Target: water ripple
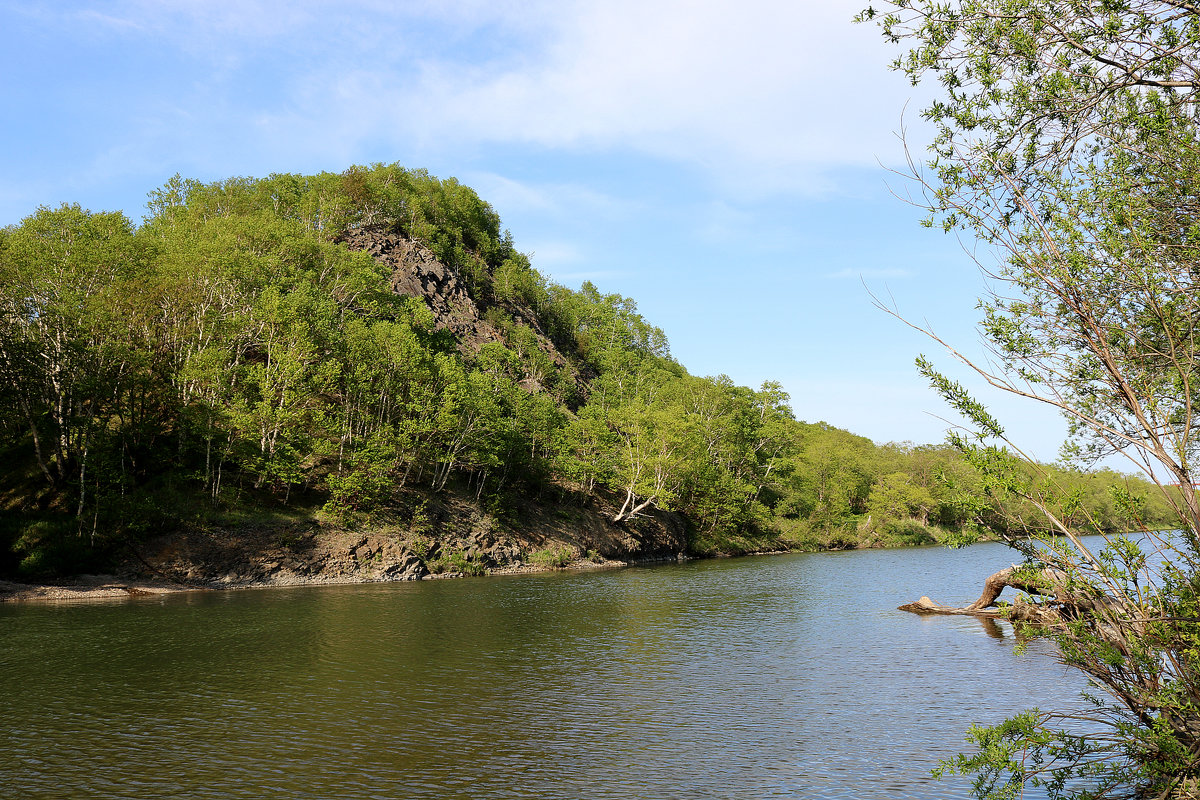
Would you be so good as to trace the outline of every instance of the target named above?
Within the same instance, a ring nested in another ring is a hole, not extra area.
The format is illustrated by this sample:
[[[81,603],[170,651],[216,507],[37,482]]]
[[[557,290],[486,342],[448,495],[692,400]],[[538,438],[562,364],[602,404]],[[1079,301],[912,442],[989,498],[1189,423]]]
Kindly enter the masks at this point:
[[[1038,647],[1015,657],[1009,631],[968,619],[923,619],[893,609],[926,592],[950,602],[971,599],[985,576],[1008,557],[1003,549],[985,546],[959,551],[865,552],[732,560],[603,573],[181,596],[118,605],[0,608],[0,699],[5,722],[0,759],[0,798],[533,798],[886,798],[890,800],[967,797],[964,783],[933,783],[928,770],[956,751],[970,723],[993,721],[1028,706],[1075,703],[1081,682]]]

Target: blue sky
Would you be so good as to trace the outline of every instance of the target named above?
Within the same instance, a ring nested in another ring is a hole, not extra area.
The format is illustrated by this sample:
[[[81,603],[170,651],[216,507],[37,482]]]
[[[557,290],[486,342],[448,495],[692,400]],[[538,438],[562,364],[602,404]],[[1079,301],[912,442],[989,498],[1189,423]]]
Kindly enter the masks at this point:
[[[913,189],[889,170],[905,163],[897,131],[905,124],[911,149],[923,153],[926,135],[917,113],[925,93],[885,67],[894,54],[872,26],[851,24],[860,3],[842,0],[583,0],[440,0],[435,2],[207,0],[36,3],[0,0],[0,225],[16,223],[40,206],[74,201],[94,210],[120,209],[140,221],[146,194],[176,173],[202,180],[280,172],[340,171],[353,164],[394,162],[465,182],[491,203],[540,272],[570,287],[590,279],[604,291],[632,296],[647,319],[666,330],[675,356],[694,374],[727,374],[741,384],[782,381],[799,419],[829,422],[879,441],[941,442],[949,413],[913,369],[913,357],[924,351],[970,385],[976,385],[930,342],[873,307],[868,288],[970,353],[978,353],[975,300],[985,286],[959,241],[919,226],[920,212],[893,196]],[[1048,412],[999,397],[993,404],[1019,443],[1046,460],[1056,456],[1062,425]]]

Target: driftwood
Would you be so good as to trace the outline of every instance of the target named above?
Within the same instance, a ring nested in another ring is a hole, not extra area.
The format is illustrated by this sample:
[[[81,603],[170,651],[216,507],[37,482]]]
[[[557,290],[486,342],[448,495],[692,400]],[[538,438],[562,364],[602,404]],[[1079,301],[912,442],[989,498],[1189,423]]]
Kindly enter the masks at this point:
[[[1005,588],[1012,588],[1025,593],[1052,597],[1059,605],[1079,605],[1059,588],[1056,592],[1046,587],[1062,587],[1066,575],[1059,570],[1048,568],[1034,574],[1012,565],[989,576],[979,599],[965,607],[954,607],[937,604],[927,596],[922,596],[918,601],[900,606],[899,610],[922,614],[974,616],[989,619],[1003,618],[1031,622],[1044,622],[1059,615],[1042,605],[1028,603],[1018,598],[1005,613],[995,608],[996,601]]]
[[[918,601],[899,606],[899,610],[926,615],[953,615],[972,616],[988,618],[999,618],[1001,613],[997,610],[973,610],[968,607],[953,607],[940,605],[931,600],[928,596],[922,596]]]

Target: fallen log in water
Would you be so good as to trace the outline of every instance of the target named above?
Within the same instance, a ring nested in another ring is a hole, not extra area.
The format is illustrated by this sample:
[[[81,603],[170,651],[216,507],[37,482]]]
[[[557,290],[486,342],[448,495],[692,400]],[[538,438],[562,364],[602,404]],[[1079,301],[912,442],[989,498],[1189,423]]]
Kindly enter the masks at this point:
[[[959,608],[940,605],[931,600],[928,596],[923,596],[917,601],[900,606],[898,610],[927,615],[954,615],[973,616],[987,618],[1001,618],[999,610],[975,609],[968,607]]]
[[[1060,588],[1066,576],[1059,570],[1048,568],[1032,573],[1027,569],[1010,566],[989,576],[979,599],[965,607],[942,606],[924,595],[918,601],[900,606],[899,610],[926,615],[956,615],[992,619],[1006,619],[1038,623],[1044,623],[1061,618],[1057,609],[1045,605],[1029,603],[1018,597],[1012,605],[1002,611],[996,607],[996,601],[1004,588],[1013,588],[1025,593],[1052,597],[1061,605],[1073,605],[1071,598],[1067,597]]]

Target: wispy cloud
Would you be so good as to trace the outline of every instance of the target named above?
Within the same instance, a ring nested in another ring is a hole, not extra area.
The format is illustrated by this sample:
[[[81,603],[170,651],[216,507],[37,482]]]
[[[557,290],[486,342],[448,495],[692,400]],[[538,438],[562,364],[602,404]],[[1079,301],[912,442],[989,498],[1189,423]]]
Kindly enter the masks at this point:
[[[506,211],[534,211],[551,215],[574,216],[586,215],[593,218],[602,218],[632,213],[628,200],[616,198],[582,184],[558,182],[540,182],[522,181],[492,172],[473,171],[462,177],[493,205]]]
[[[317,63],[294,80],[293,104],[277,113],[280,128],[302,123],[365,139],[384,135],[400,144],[462,148],[478,144],[505,143],[583,152],[624,150],[677,161],[710,173],[737,191],[746,187],[823,192],[837,188],[829,176],[830,167],[897,162],[901,150],[891,132],[899,126],[901,109],[912,88],[884,68],[890,54],[873,27],[850,24],[859,3],[845,0],[818,5],[766,0],[696,4],[679,0],[618,0],[604,3],[566,2],[540,8],[542,23],[533,36],[501,10],[486,18],[486,24],[517,32],[512,50],[471,53],[416,50],[403,62],[355,59],[354,71],[332,71]],[[337,120],[354,119],[350,131]]]
[[[75,15],[80,22],[89,26],[96,26],[102,29],[108,29],[123,33],[140,33],[146,30],[145,24],[133,17],[123,17],[102,13],[94,9],[83,9]]]
[[[837,169],[896,162],[901,151],[892,134],[911,86],[884,67],[891,54],[874,27],[851,24],[861,0],[797,3],[792,0],[607,0],[601,4],[586,0],[247,0],[237,3],[202,0],[115,0],[102,6],[69,0],[52,6],[13,7],[8,13],[64,53],[78,52],[87,73],[70,90],[117,101],[106,118],[90,120],[99,150],[128,145],[130,174],[145,174],[164,162],[200,174],[324,168],[377,159],[411,164],[470,163],[472,154],[503,148],[524,153],[551,152],[579,156],[631,155],[676,164],[716,186],[735,204],[775,193],[823,194],[841,190]],[[54,109],[72,108],[72,97],[46,98],[29,115],[62,130]],[[35,61],[14,53],[14,65]],[[723,236],[719,219],[708,235]]]

